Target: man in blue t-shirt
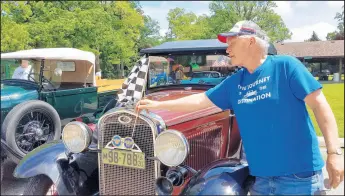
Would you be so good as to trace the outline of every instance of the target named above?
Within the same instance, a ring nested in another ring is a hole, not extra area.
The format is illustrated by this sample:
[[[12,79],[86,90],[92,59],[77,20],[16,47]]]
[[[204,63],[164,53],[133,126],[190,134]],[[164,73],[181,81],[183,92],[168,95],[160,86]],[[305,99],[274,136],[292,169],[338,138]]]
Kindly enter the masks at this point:
[[[258,25],[250,21],[240,21],[227,33],[217,35],[220,41],[228,44],[227,52],[233,64],[244,68],[226,79],[220,84],[206,92],[174,100],[160,102],[149,100],[142,100],[137,105],[137,109],[165,109],[173,111],[193,111],[210,107],[215,105],[224,110],[230,109],[235,111],[251,175],[256,176],[256,180],[250,191],[252,195],[285,194],[305,194],[310,195],[324,191],[322,170],[324,163],[319,149],[317,137],[306,107],[306,103],[314,113],[325,140],[328,154],[326,167],[329,175],[330,187],[336,188],[343,180],[344,172],[344,165],[342,153],[338,139],[338,131],[335,119],[330,107],[321,91],[322,87],[299,60],[290,56],[279,55],[267,56],[267,51],[269,46],[267,36]]]

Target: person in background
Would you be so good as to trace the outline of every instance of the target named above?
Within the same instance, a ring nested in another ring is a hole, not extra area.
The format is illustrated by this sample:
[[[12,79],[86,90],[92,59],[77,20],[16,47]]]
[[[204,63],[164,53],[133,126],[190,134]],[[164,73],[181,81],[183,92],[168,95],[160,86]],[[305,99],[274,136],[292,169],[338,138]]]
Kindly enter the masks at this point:
[[[184,69],[182,65],[179,64],[176,69],[175,73],[176,77],[176,83],[179,84],[181,80],[185,79],[184,73],[183,70]]]
[[[101,71],[103,70],[99,69],[98,69],[95,74],[95,76],[99,79],[101,79],[102,75]]]
[[[29,78],[28,77],[32,70],[32,66],[30,64],[29,66],[29,61],[27,60],[21,60],[21,65],[15,69],[15,70],[12,76],[12,79],[18,79],[25,80],[29,80]]]

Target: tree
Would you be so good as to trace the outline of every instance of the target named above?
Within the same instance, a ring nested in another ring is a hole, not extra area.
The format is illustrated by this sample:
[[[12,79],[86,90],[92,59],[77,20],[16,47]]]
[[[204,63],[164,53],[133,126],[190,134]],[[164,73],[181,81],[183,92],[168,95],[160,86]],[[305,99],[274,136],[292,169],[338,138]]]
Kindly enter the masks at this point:
[[[18,2],[18,4],[14,4],[14,2],[7,2],[1,1],[1,52],[6,52],[19,50],[28,49],[29,48],[28,44],[30,40],[28,29],[27,25],[21,24],[16,23],[17,20],[26,20],[29,14],[30,16],[30,11],[26,5],[22,2]],[[16,7],[19,7],[16,10],[20,16],[15,15],[11,14],[11,10]]]
[[[136,2],[124,1],[113,2],[95,1],[47,1],[5,2],[1,1],[1,8],[2,13],[1,17],[2,33],[1,48],[2,52],[6,52],[26,48],[66,47],[72,47],[93,52],[101,63],[102,70],[105,70],[105,74],[116,78],[116,71],[113,66],[115,64],[132,62],[137,53],[137,44],[140,37],[140,30],[144,25],[144,20]]]
[[[344,33],[344,6],[342,6],[342,11],[343,9],[342,13],[337,12],[335,18],[333,19],[335,19],[339,22],[338,24],[338,28],[340,32]]]
[[[292,34],[286,26],[284,22],[281,17],[273,10],[276,6],[275,2],[267,1],[215,1],[210,3],[209,7],[212,14],[209,20],[210,27],[209,28],[211,31],[211,37],[214,37],[221,32],[226,32],[230,30],[236,22],[243,20],[250,20],[256,23],[267,33],[270,38],[272,42],[277,42],[285,40],[291,38]]]
[[[333,19],[335,19],[339,22],[337,28],[338,26],[338,30],[337,30],[333,32],[328,33],[326,39],[329,40],[344,40],[344,6],[342,6],[343,11],[342,12],[342,13],[337,12],[335,18]]]
[[[310,41],[308,42],[315,41],[321,41],[315,31],[314,30],[311,36],[312,37],[307,40],[304,41]]]
[[[160,35],[160,27],[158,23],[158,21],[152,19],[150,16],[144,15],[144,26],[141,28],[140,33],[140,37],[138,43],[138,50],[140,50],[144,48],[152,47],[160,44],[160,40],[162,39]]]
[[[166,36],[166,39],[184,40],[203,39],[207,38],[208,36],[207,35],[209,31],[208,17],[206,16],[197,16],[192,12],[186,12],[185,9],[181,8],[177,8],[169,10],[167,20],[168,18],[169,25],[169,29]]]
[[[328,33],[326,39],[329,40],[344,40],[344,33],[338,32],[339,31],[336,31]]]

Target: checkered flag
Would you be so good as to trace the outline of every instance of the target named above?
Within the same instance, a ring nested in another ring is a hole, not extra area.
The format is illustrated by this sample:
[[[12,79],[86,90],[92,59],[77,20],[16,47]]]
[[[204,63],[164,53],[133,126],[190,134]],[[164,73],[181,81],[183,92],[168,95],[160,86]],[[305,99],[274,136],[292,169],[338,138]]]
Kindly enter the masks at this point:
[[[125,81],[122,85],[122,93],[117,96],[119,96],[118,105],[133,105],[143,97],[143,93],[145,89],[147,81],[147,74],[149,66],[149,58],[143,57],[135,64],[135,65],[132,69],[129,75]]]

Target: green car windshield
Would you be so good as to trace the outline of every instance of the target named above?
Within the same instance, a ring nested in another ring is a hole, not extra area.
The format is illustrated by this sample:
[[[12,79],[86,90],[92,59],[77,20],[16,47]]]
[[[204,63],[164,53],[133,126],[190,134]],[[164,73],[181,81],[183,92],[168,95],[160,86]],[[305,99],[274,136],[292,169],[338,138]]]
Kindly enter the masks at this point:
[[[1,60],[1,80],[11,79],[18,80],[26,80],[34,82],[39,83],[40,79],[39,80],[40,72],[40,62],[38,61],[29,61],[29,63],[28,67],[25,67],[21,65],[20,61],[16,60]],[[49,66],[45,66],[44,70],[43,71],[43,78],[44,76],[43,83],[45,89],[56,89],[61,83],[61,70],[57,69],[51,70]]]
[[[209,85],[216,85],[220,83],[231,73],[236,69],[231,63],[230,58],[224,55],[167,55],[165,56],[150,56],[149,77],[149,86],[150,88],[162,86],[190,84]]]

